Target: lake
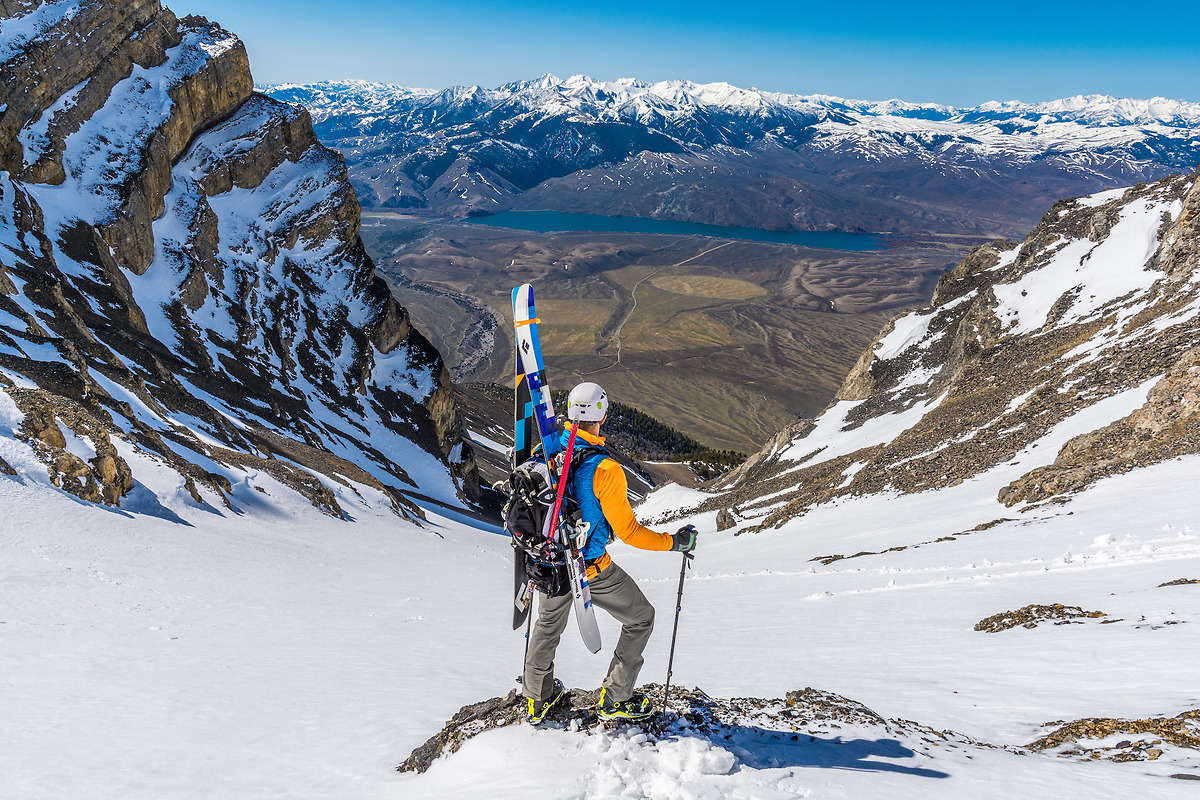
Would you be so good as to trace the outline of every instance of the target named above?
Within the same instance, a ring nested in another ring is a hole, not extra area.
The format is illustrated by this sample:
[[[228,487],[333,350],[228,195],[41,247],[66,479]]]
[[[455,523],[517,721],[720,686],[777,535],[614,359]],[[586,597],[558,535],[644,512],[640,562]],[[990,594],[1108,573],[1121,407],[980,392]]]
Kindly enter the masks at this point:
[[[874,251],[883,249],[885,240],[882,236],[866,233],[854,233],[839,231],[802,231],[782,232],[680,221],[534,210],[511,210],[488,216],[471,218],[467,223],[543,233],[554,232],[609,232],[707,236],[716,238],[771,242],[807,247],[852,251]]]

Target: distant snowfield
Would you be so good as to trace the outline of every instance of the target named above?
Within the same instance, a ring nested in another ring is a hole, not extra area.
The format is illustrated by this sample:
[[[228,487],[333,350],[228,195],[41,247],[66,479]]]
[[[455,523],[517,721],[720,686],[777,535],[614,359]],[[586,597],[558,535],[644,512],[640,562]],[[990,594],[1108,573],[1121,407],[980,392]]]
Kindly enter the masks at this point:
[[[690,737],[649,744],[634,732],[597,735],[523,727],[484,734],[422,776],[398,775],[392,768],[464,704],[508,692],[520,667],[524,638],[509,628],[509,547],[501,537],[435,519],[425,530],[340,496],[356,523],[333,521],[258,476],[268,495],[239,515],[208,513],[163,492],[159,500],[180,522],[81,504],[29,476],[0,478],[0,697],[6,741],[0,752],[0,796],[7,798],[438,798],[1149,797],[1194,796],[1195,785],[1165,776],[1200,770],[1197,753],[1169,748],[1159,761],[1111,765],[976,749],[913,750],[848,729],[845,741],[801,742],[772,761],[742,747]],[[706,530],[684,598],[674,680],[718,696],[776,697],[808,685],[858,700],[888,718],[906,718],[996,744],[1023,745],[1050,731],[1042,723],[1090,716],[1143,717],[1200,708],[1200,586],[1157,587],[1180,577],[1200,578],[1200,501],[1192,487],[1200,457],[1187,457],[1104,481],[1068,504],[1020,513],[997,505],[992,479],[907,497],[872,497],[819,508],[779,530],[737,537]],[[638,552],[618,544],[613,554],[640,582],[660,614],[642,678],[663,680],[679,560],[672,554]],[[1107,612],[1106,620],[989,634],[971,630],[981,618],[1034,603],[1059,603]],[[570,686],[596,687],[608,658],[588,655],[572,629],[559,649],[558,672]],[[820,564],[813,557],[903,546],[905,550]],[[1004,516],[1013,520],[946,542],[933,541]],[[606,651],[616,639],[615,624],[603,617]]]

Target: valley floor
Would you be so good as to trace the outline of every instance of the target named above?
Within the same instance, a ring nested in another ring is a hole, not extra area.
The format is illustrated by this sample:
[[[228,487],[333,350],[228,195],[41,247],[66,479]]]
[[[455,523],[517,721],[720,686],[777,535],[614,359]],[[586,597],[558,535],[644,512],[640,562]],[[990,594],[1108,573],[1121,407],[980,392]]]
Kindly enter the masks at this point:
[[[365,503],[348,506],[358,522],[335,521],[273,490],[260,506],[221,514],[186,504],[161,489],[156,516],[86,506],[29,477],[0,478],[0,695],[6,742],[0,753],[0,795],[9,798],[436,798],[1193,797],[1196,785],[1169,775],[1200,775],[1198,752],[1164,745],[1159,760],[1117,763],[962,746],[926,746],[899,733],[848,727],[775,749],[684,734],[652,742],[633,729],[601,735],[520,726],[483,734],[421,776],[399,775],[393,769],[462,705],[508,692],[520,667],[523,638],[509,629],[509,552],[505,539],[441,519],[421,530]],[[706,532],[684,595],[674,680],[717,697],[776,697],[809,686],[857,700],[887,718],[911,720],[996,745],[1025,746],[1066,719],[1169,716],[1200,707],[1200,585],[1159,585],[1200,575],[1200,504],[1191,485],[1200,461],[1192,456],[1107,480],[1071,503],[1019,513],[1000,507],[982,483],[908,497],[869,497],[815,510],[780,530],[737,537]],[[679,560],[670,554],[639,552],[617,545],[613,554],[639,581],[660,614],[642,679],[663,680]],[[986,634],[972,629],[984,617],[1036,603],[1077,605],[1109,616]],[[557,669],[570,686],[598,686],[608,659],[588,654],[571,630],[560,648]],[[647,512],[678,504],[689,490],[674,489],[652,497]],[[811,558],[908,548],[821,563]],[[610,648],[617,630],[603,617],[602,631]],[[988,530],[967,533],[978,523],[1008,517]]]

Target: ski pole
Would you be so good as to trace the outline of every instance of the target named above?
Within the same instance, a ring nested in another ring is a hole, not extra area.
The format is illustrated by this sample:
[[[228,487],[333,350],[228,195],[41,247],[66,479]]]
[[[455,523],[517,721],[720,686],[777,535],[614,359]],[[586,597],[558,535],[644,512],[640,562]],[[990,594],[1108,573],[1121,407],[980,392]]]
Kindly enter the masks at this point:
[[[528,661],[528,653],[533,615],[533,606],[534,598],[531,596],[529,613],[527,615],[527,624],[525,634],[525,660]]]
[[[664,690],[663,707],[666,711],[673,671],[673,665],[679,618],[682,605],[682,600],[685,576],[693,557],[693,553],[684,551],[681,566],[677,597],[677,606],[675,612],[666,680]]]

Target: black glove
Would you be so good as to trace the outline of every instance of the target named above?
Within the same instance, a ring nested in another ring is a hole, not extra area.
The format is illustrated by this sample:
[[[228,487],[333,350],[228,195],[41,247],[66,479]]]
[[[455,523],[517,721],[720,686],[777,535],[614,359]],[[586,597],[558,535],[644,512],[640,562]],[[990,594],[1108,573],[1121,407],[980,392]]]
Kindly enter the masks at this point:
[[[698,534],[697,529],[692,525],[688,525],[679,529],[676,533],[672,534],[673,544],[671,550],[679,552],[690,552],[696,547]]]

